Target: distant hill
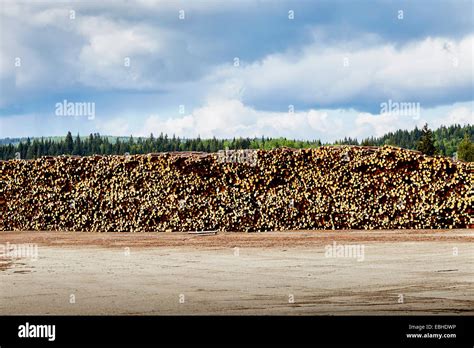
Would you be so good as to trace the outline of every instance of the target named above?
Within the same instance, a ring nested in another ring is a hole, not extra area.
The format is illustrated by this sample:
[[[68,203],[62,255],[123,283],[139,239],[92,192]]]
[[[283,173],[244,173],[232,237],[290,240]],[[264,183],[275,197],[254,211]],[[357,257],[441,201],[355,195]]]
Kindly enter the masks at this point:
[[[0,138],[0,145],[7,145],[11,144],[13,145],[17,145],[21,142],[26,143],[28,138],[28,137],[15,138],[11,138],[7,137],[8,138]],[[35,139],[47,141],[50,140],[57,143],[65,140],[66,136],[47,136],[45,137],[29,137],[31,142]],[[130,137],[122,136],[101,136],[105,138],[108,138],[111,143],[115,143],[117,139],[120,139],[121,141],[125,141]],[[86,135],[88,136],[80,136],[81,140],[85,140],[90,136]]]
[[[97,133],[86,136],[74,136],[69,132],[67,136],[58,136],[37,138],[8,138],[0,139],[0,159],[11,159],[15,157],[15,153],[19,153],[22,158],[29,159],[49,155],[71,154],[80,156],[96,154],[122,154],[126,153],[135,154],[154,152],[181,151],[195,151],[214,152],[225,149],[270,149],[282,147],[299,148],[312,148],[324,145],[360,145],[375,146],[390,145],[410,149],[416,149],[422,133],[421,129],[416,128],[410,131],[402,130],[388,133],[381,137],[371,137],[362,140],[347,138],[331,143],[322,144],[320,140],[305,141],[282,138],[273,138],[263,137],[259,138],[209,139],[187,139],[176,137],[171,137],[161,134],[155,138],[152,133],[148,138],[140,137],[136,138],[124,136],[102,136]],[[438,154],[452,157],[466,133],[472,142],[474,138],[474,125],[453,125],[448,127],[443,126],[433,131],[433,140]]]
[[[433,131],[435,145],[441,155],[452,156],[466,133],[470,136],[471,140],[474,138],[474,126],[470,125],[463,126],[457,125],[447,127],[443,126]],[[374,138],[367,139],[361,142],[362,144],[383,145],[392,145],[408,149],[416,149],[416,147],[421,135],[421,130],[417,128],[411,131],[399,130],[393,133],[391,132],[379,138],[373,139]]]

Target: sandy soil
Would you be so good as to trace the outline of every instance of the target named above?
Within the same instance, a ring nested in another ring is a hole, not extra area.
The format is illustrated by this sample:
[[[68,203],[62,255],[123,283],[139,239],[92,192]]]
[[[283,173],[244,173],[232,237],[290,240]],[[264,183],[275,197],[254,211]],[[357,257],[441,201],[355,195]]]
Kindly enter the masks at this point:
[[[214,236],[199,236],[182,233],[86,233],[40,232],[0,232],[0,246],[11,248],[28,243],[37,244],[37,256],[0,255],[0,315],[13,314],[135,314],[154,315],[191,314],[326,315],[379,314],[474,314],[474,230],[398,230],[394,231],[313,231],[254,233],[220,233]],[[334,257],[326,253],[326,246],[334,246],[334,241],[338,246],[353,245],[364,248],[363,254]]]

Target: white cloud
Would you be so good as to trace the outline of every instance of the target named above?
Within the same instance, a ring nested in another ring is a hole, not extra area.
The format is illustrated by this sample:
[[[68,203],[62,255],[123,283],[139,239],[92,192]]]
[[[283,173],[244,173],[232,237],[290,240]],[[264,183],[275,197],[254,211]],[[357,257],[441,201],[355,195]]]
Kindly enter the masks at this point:
[[[381,114],[359,113],[355,121],[355,130],[356,136],[371,135],[378,137],[390,132],[400,129],[412,129],[416,126],[424,125],[424,120],[419,119],[417,120],[411,117],[407,116],[394,115],[386,113],[387,114]]]
[[[456,108],[450,111],[447,115],[447,117],[439,118],[441,119],[436,120],[436,125],[447,124],[461,124],[459,125],[473,124],[474,122],[473,103],[471,103],[471,108],[465,107],[466,106]]]
[[[164,132],[170,135],[174,134],[178,136],[191,137],[201,136],[203,138],[209,138],[214,136],[221,138],[265,136],[297,138],[324,138],[341,134],[342,120],[337,116],[330,117],[326,111],[311,110],[303,112],[273,112],[261,111],[245,105],[239,99],[215,99],[210,101],[205,106],[194,109],[191,114],[179,117],[163,119],[155,115],[149,116],[139,134],[146,135],[151,132],[156,133]]]
[[[456,124],[465,125],[474,123],[473,105],[470,101],[461,106],[455,105],[451,107],[444,106],[439,108],[425,109],[421,111],[421,118],[387,113],[381,114],[359,113],[355,120],[355,132],[359,138],[366,137],[371,135],[378,136],[401,129],[411,130],[416,126],[420,129],[426,122],[431,129],[435,129],[443,125],[448,126]]]
[[[114,135],[121,136],[132,135],[133,131],[131,129],[129,121],[125,118],[119,117],[115,117],[117,118],[112,118],[104,121],[96,120],[95,125],[98,132],[104,135]]]
[[[332,133],[337,132],[337,130],[342,128],[342,120],[338,118],[332,119],[329,117],[328,112],[319,112],[314,110],[310,110],[307,116],[308,122],[312,129],[322,132],[327,133]]]
[[[157,41],[162,37],[161,33],[145,26],[138,25],[132,26],[126,23],[114,22],[102,17],[87,17],[79,20],[78,31],[86,39],[87,44],[82,47],[79,57],[80,75],[80,81],[86,86],[136,89],[146,87],[150,87],[155,84],[144,72],[144,70],[137,61],[143,63],[141,57],[151,55],[160,54],[165,47]],[[126,58],[129,66],[125,66]]]
[[[45,105],[54,95],[79,93],[90,94],[99,103],[102,94],[94,94],[97,88],[105,92],[101,123],[93,123],[102,134],[144,134],[164,132],[171,135],[211,137],[256,136],[261,135],[333,140],[348,136],[355,137],[378,136],[400,128],[408,130],[427,121],[433,129],[440,124],[472,123],[473,103],[431,114],[435,105],[448,105],[465,100],[466,91],[472,91],[474,34],[458,39],[429,37],[408,43],[384,41],[375,33],[365,33],[350,43],[325,39],[315,34],[312,43],[300,46],[284,41],[290,48],[283,52],[273,51],[275,41],[267,42],[273,53],[247,62],[240,42],[234,43],[216,30],[210,35],[204,25],[194,32],[189,24],[207,18],[203,12],[209,12],[220,26],[218,14],[242,11],[239,15],[251,15],[252,9],[261,10],[265,2],[254,1],[243,7],[240,1],[198,3],[152,0],[122,1],[111,4],[96,2],[53,3],[49,2],[4,2],[0,8],[1,29],[5,34],[0,41],[0,77],[1,81],[0,107],[25,106],[24,112],[40,114],[35,103]],[[390,99],[399,102],[419,102],[424,110],[421,118],[416,120],[405,116],[377,115],[379,104]],[[192,114],[178,117],[165,117],[162,110],[176,110],[176,103],[186,104]],[[114,98],[131,100],[123,112],[131,115],[124,118],[110,110],[118,108]],[[136,90],[152,89],[156,95],[135,93],[114,95],[117,89]],[[178,21],[176,11],[182,7],[186,9],[187,22]],[[233,56],[241,49],[241,67],[232,67]],[[13,65],[15,57],[22,57],[22,66],[19,70]],[[293,115],[286,111],[288,104],[295,104],[296,111]],[[229,59],[225,65],[211,65],[219,59]],[[332,33],[317,24],[323,34],[333,37]],[[125,57],[130,57],[131,68],[124,67]],[[77,17],[71,21],[68,13],[73,8]],[[14,134],[14,123],[8,123],[9,133]],[[343,108],[347,111],[341,114],[336,108]],[[345,57],[350,65],[343,66]],[[372,112],[360,113],[354,109]]]
[[[161,133],[166,134],[170,136],[174,134],[178,136],[181,136],[189,134],[189,132],[194,126],[194,119],[192,115],[189,115],[177,118],[169,118],[164,120],[157,115],[151,115],[146,119],[142,128],[138,130],[136,134],[140,136],[147,136],[151,133],[156,135]]]
[[[221,138],[266,136],[302,139],[320,139],[324,141],[333,141],[347,137],[362,139],[372,136],[381,136],[389,132],[401,129],[411,130],[416,126],[420,128],[427,121],[432,129],[444,125],[472,123],[473,119],[472,113],[467,106],[454,106],[450,108],[443,107],[423,110],[420,117],[415,117],[392,114],[381,114],[359,113],[354,110],[315,110],[288,112],[272,112],[257,110],[244,104],[240,101],[235,99],[210,101],[205,106],[197,108],[190,114],[178,117],[162,118],[156,115],[150,116],[146,119],[144,126],[136,130],[134,134],[146,136],[152,132],[156,134],[162,133],[184,137],[195,137],[210,138],[214,136]]]
[[[307,104],[314,104],[330,106],[340,103],[357,104],[372,100],[374,106],[389,98],[405,101],[436,103],[441,104],[440,95],[448,95],[460,89],[471,88],[474,75],[472,64],[472,48],[474,44],[474,36],[470,35],[458,41],[441,38],[428,38],[399,47],[389,44],[367,47],[358,47],[349,52],[343,45],[323,48],[316,43],[308,46],[297,52],[291,51],[269,55],[259,61],[246,64],[242,62],[242,67],[222,66],[207,80],[216,85],[211,91],[217,90],[219,86],[229,80],[239,84],[245,89],[244,101],[252,103],[259,103],[271,100]],[[346,57],[349,66],[343,66]]]

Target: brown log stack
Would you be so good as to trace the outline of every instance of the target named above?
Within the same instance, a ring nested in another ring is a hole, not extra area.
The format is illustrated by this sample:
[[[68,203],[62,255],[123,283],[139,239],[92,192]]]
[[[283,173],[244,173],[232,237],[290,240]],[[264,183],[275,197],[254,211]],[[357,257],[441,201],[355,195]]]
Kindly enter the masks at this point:
[[[427,157],[418,152],[385,146],[380,148],[345,146],[295,150],[285,148],[268,151],[258,150],[243,153],[223,152],[216,154],[194,153],[177,153],[122,156],[50,157],[27,161],[21,160],[0,161],[0,230],[113,231],[263,231],[309,229],[467,228],[473,221],[473,164],[442,157]]]

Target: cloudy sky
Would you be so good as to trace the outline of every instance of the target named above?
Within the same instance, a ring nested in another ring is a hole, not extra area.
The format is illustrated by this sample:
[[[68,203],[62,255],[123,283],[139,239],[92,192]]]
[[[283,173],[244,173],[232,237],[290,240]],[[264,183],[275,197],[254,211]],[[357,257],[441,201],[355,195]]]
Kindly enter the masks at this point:
[[[385,1],[381,0],[282,1],[270,0],[213,1],[209,0],[181,1],[144,0],[102,1],[20,1],[0,0],[0,137],[64,135],[68,130],[85,134],[93,132],[110,135],[144,135],[164,133],[187,137],[282,136],[292,138],[330,141],[347,136],[361,138],[380,135],[399,128],[410,129],[428,122],[430,126],[473,123],[474,37],[473,0],[454,0]],[[70,102],[94,105],[94,118],[77,111],[71,115],[57,113],[57,103]],[[401,105],[418,106],[405,112],[395,109]]]

